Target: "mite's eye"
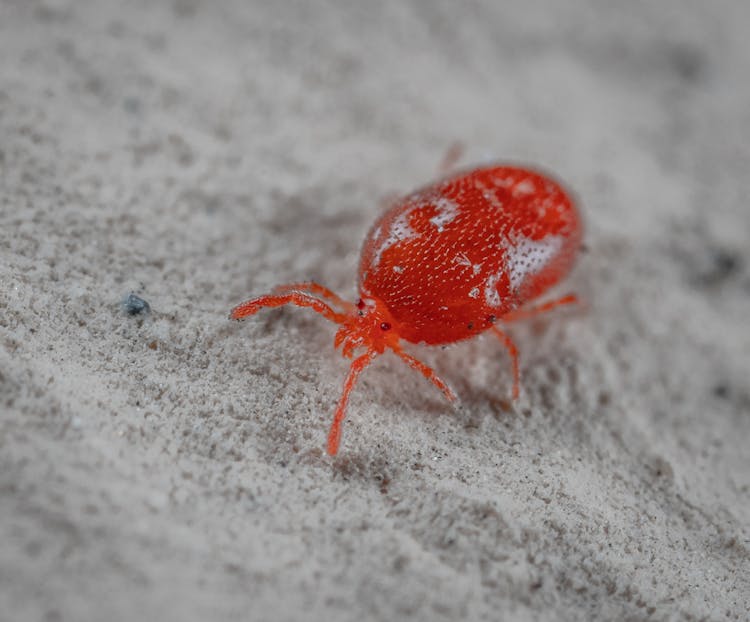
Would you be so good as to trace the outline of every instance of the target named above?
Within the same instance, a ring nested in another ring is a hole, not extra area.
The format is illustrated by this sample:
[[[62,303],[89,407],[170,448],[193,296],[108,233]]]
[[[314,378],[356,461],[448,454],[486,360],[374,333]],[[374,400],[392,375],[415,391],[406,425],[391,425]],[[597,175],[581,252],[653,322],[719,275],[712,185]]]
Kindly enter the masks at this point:
[[[380,325],[381,330],[386,331],[390,330],[391,329],[391,325],[390,324],[386,322],[382,322]]]

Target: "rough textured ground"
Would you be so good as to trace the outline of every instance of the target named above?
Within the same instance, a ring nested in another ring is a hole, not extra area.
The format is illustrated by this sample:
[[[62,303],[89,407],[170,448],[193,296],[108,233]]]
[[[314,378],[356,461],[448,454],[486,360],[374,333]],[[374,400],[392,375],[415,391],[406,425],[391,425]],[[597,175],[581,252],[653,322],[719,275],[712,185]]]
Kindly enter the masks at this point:
[[[281,2],[0,0],[0,617],[4,620],[605,620],[747,620],[750,615],[750,244],[750,56],[747,2],[543,2],[514,7],[498,2]],[[383,198],[429,182],[445,149],[457,139],[467,146],[464,164],[492,159],[532,162],[553,171],[577,192],[587,223],[587,251],[567,285],[588,300],[586,310],[562,312],[513,330],[522,350],[523,398],[511,407],[509,365],[500,347],[487,338],[436,351],[418,350],[463,396],[456,412],[422,379],[386,356],[365,374],[353,398],[340,456],[330,460],[321,449],[347,363],[332,350],[332,326],[302,310],[276,310],[239,325],[225,319],[230,306],[279,282],[313,277],[353,297],[358,247]],[[147,317],[123,315],[118,301],[133,290],[150,302]]]

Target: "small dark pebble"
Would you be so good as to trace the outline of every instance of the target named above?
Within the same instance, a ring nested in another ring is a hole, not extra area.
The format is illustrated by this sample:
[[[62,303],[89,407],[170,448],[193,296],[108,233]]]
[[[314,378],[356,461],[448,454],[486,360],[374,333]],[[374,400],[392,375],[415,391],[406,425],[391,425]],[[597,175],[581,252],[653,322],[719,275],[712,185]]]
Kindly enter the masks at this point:
[[[710,276],[715,280],[723,280],[737,271],[740,267],[740,259],[737,254],[727,250],[719,249],[714,253],[713,260],[713,269]]]
[[[669,60],[672,68],[679,78],[689,83],[696,83],[707,74],[708,64],[707,59],[704,53],[698,48],[684,44],[678,44],[668,51]]]
[[[716,398],[723,399],[728,399],[730,391],[728,386],[724,384],[717,384],[713,389],[713,394]]]
[[[122,310],[127,314],[132,316],[150,313],[151,308],[148,302],[131,292],[131,293],[122,300],[121,305]]]
[[[717,248],[710,251],[705,259],[695,272],[694,280],[698,285],[711,287],[720,285],[742,269],[742,264],[741,257],[736,253],[728,249]]]

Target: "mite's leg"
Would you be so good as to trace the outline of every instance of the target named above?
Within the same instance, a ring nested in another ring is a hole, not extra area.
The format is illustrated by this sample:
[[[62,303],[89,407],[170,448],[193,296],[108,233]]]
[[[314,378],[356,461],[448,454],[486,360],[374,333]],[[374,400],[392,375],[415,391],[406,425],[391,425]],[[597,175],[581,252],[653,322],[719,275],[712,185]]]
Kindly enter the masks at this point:
[[[372,351],[369,351],[354,360],[351,365],[349,372],[345,380],[342,394],[334,415],[334,418],[328,435],[327,448],[328,453],[333,456],[337,453],[340,442],[341,434],[341,425],[345,417],[349,396],[356,382],[359,375],[364,369],[378,354]]]
[[[394,353],[398,355],[403,360],[411,367],[421,373],[439,389],[441,390],[450,403],[456,400],[456,395],[448,385],[441,379],[437,376],[433,369],[428,366],[414,357],[406,353],[400,348],[393,348]]]
[[[265,295],[247,301],[233,308],[230,314],[230,319],[238,320],[248,316],[253,315],[263,308],[270,307],[278,307],[288,304],[292,304],[303,307],[309,307],[329,320],[335,323],[341,324],[346,318],[345,314],[335,312],[326,304],[320,300],[308,294],[296,291],[291,293],[276,295]]]
[[[517,347],[511,338],[504,332],[495,326],[491,327],[492,332],[499,338],[507,350],[511,358],[512,371],[513,375],[513,384],[512,395],[514,400],[518,399],[520,390],[520,375],[519,368],[518,351]]]
[[[464,153],[464,145],[459,141],[454,141],[447,149],[438,167],[438,175],[447,175],[453,169]]]
[[[300,282],[280,285],[273,289],[273,294],[285,294],[295,291],[312,293],[330,301],[343,309],[349,311],[354,309],[354,305],[350,302],[343,299],[334,292],[322,285],[315,282]]]
[[[524,309],[519,309],[502,316],[500,319],[503,322],[509,322],[527,319],[547,312],[560,306],[578,304],[579,300],[575,294],[569,294],[558,299],[544,303],[538,306]]]
[[[378,201],[378,207],[381,212],[384,212],[395,206],[402,197],[402,195],[396,192],[391,192],[381,197]]]

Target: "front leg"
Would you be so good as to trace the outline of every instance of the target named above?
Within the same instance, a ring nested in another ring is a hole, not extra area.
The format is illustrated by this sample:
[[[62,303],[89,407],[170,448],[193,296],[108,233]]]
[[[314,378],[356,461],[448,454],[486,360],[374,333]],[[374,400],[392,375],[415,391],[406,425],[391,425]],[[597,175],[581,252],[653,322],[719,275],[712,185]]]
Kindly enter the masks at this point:
[[[244,302],[233,308],[230,314],[230,319],[238,320],[248,316],[253,315],[263,308],[270,308],[282,306],[288,304],[293,304],[302,307],[308,307],[322,315],[327,319],[338,324],[342,324],[346,317],[345,315],[334,311],[325,303],[311,295],[297,291],[293,291],[289,293],[276,295],[273,294],[261,296]]]
[[[313,294],[323,299],[331,301],[333,305],[352,313],[356,310],[354,305],[350,302],[343,299],[330,289],[314,281],[305,281],[280,285],[273,288],[273,294],[277,295],[290,293],[295,291]]]

